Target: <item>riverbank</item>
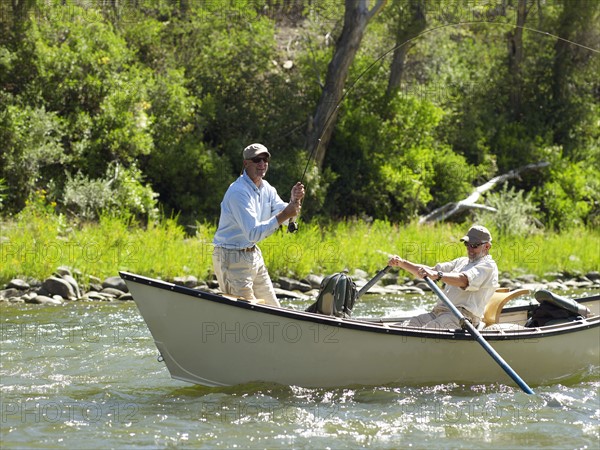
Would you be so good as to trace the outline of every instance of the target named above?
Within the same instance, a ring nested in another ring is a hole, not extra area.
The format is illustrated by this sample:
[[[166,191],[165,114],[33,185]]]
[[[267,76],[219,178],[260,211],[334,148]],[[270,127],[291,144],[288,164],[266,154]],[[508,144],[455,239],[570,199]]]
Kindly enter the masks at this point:
[[[0,222],[0,286],[16,278],[44,280],[62,266],[70,268],[81,287],[119,274],[121,270],[156,278],[171,279],[182,276],[193,276],[200,280],[212,280],[212,240],[215,230],[214,225],[197,223],[192,227],[183,227],[174,220],[166,219],[142,227],[129,219],[104,217],[97,223],[71,223],[65,217],[26,209],[20,216]],[[441,224],[433,226],[401,225],[380,221],[369,222],[356,220],[336,223],[308,224],[300,223],[300,230],[293,234],[281,230],[259,244],[273,280],[286,277],[300,280],[312,274],[329,274],[344,271],[361,270],[368,274],[374,274],[386,265],[389,254],[396,254],[413,261],[430,265],[464,255],[464,246],[459,240],[469,226],[462,224]],[[491,253],[502,273],[511,279],[532,275],[539,279],[576,279],[590,272],[600,271],[600,230],[582,227],[562,232],[547,231],[523,236],[505,236],[488,224],[494,238]]]
[[[92,276],[85,286],[79,283],[71,270],[66,267],[59,267],[53,275],[42,281],[31,278],[16,278],[9,281],[0,291],[0,302],[41,304],[48,305],[61,305],[67,302],[112,301],[129,301],[133,300],[124,281],[118,276],[113,276],[102,279]],[[559,273],[550,274],[552,278],[539,278],[531,274],[523,275],[513,279],[504,277],[499,280],[501,286],[511,289],[524,288],[533,291],[544,289],[558,292],[562,291],[587,289],[592,290],[600,289],[600,272],[589,272],[573,278]],[[367,294],[380,295],[422,295],[431,289],[422,280],[406,277],[401,273],[391,273],[385,275],[380,282],[371,288]],[[274,281],[277,296],[281,299],[299,299],[304,300],[317,297],[323,276],[312,274],[302,279],[282,277]],[[187,275],[165,280],[175,284],[214,293],[220,293],[218,285],[214,279],[201,280],[191,275]],[[351,276],[360,289],[372,276],[361,270],[355,270]],[[75,273],[76,277],[81,277],[81,273]]]

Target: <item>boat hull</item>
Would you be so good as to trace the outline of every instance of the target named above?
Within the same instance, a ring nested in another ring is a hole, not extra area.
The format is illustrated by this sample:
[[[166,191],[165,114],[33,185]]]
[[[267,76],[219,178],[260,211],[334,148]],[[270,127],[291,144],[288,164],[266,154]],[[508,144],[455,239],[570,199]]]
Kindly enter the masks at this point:
[[[359,320],[345,320],[236,300],[130,274],[122,273],[137,305],[173,378],[206,386],[226,386],[258,381],[310,387],[330,387],[354,385],[422,385],[452,382],[461,383],[514,383],[481,346],[462,330],[445,330],[433,331]],[[537,329],[523,329],[483,332],[484,337],[517,373],[531,385],[553,383],[600,364],[600,317],[595,317],[570,324]]]

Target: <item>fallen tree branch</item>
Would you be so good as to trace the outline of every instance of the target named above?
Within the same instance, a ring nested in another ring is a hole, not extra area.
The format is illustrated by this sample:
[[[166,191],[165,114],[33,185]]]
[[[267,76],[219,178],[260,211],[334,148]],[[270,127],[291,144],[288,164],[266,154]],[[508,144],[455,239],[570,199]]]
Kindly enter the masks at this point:
[[[419,220],[419,224],[443,221],[458,213],[468,209],[481,209],[489,211],[496,212],[496,209],[488,206],[476,203],[485,192],[492,189],[495,185],[503,182],[509,179],[518,178],[523,171],[543,168],[549,166],[550,162],[542,161],[543,162],[529,164],[495,177],[491,179],[482,185],[478,186],[467,198],[458,202],[449,203],[438,208],[425,216],[422,216]]]

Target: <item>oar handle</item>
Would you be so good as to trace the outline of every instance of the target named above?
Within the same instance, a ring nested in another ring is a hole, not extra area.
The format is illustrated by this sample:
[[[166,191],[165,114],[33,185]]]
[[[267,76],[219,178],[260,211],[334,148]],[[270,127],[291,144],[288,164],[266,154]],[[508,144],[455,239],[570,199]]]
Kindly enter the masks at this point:
[[[475,338],[486,351],[519,386],[525,392],[531,395],[535,393],[532,390],[525,382],[508,364],[483,337],[479,332],[472,324],[472,323],[465,319],[463,315],[447,297],[443,292],[427,275],[424,279],[429,286],[452,312],[467,329],[471,335]]]
[[[391,266],[386,266],[386,267],[378,272],[373,279],[372,279],[368,282],[358,291],[357,296],[357,300],[359,298],[378,282],[391,268]]]

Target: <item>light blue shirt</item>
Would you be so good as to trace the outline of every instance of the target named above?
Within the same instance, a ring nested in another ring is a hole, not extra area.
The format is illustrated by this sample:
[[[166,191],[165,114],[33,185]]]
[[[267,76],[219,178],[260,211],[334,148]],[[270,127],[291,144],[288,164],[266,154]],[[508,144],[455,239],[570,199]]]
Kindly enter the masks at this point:
[[[213,240],[215,246],[230,249],[241,249],[251,247],[277,230],[279,226],[276,215],[288,205],[280,198],[275,188],[263,179],[261,184],[258,188],[245,172],[230,185],[221,203],[221,213],[218,227]]]

